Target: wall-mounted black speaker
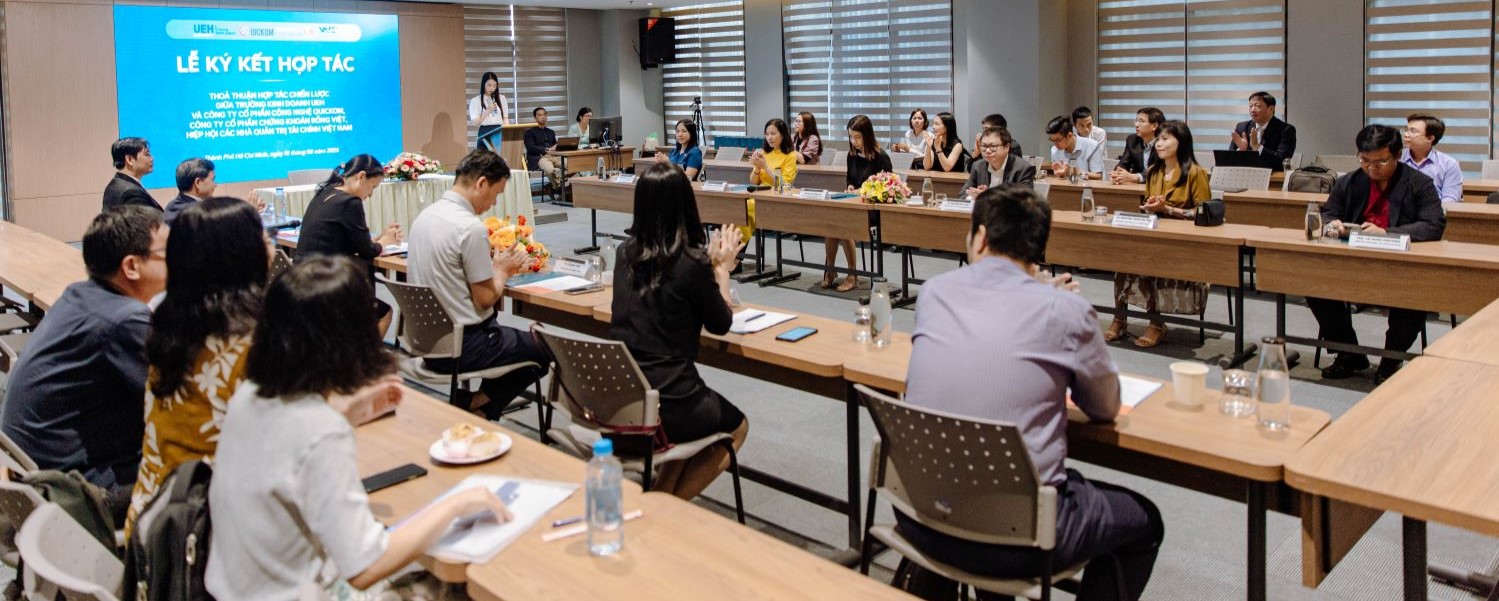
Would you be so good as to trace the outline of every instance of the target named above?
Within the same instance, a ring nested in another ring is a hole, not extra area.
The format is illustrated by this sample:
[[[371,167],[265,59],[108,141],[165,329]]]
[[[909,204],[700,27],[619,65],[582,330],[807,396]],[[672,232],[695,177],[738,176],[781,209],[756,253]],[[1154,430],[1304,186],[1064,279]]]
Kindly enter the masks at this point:
[[[658,17],[639,18],[639,57],[642,68],[648,68],[676,62],[675,41],[675,23],[674,18]]]

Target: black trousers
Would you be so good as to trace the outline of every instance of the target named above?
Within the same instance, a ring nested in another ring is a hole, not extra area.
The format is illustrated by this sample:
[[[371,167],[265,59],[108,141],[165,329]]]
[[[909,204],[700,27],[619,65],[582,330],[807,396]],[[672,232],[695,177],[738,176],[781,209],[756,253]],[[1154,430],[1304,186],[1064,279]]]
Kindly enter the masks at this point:
[[[1077,598],[1092,600],[1139,599],[1149,580],[1164,534],[1164,525],[1159,510],[1144,496],[1119,486],[1087,480],[1078,472],[1069,468],[1065,485],[1058,493],[1057,535],[1051,563],[1053,572],[1088,559]],[[897,531],[915,546],[938,561],[975,574],[1001,578],[1027,578],[1039,576],[1044,570],[1044,554],[1035,548],[994,545],[962,540],[928,528],[896,511]]]
[[[1305,300],[1319,323],[1319,338],[1323,340],[1351,344],[1358,344],[1357,335],[1352,326],[1351,311],[1347,302],[1309,297]],[[1383,348],[1388,350],[1405,351],[1409,350],[1419,335],[1427,317],[1427,312],[1404,309],[1388,308],[1388,327]],[[1344,361],[1357,359],[1360,355],[1352,353],[1339,353],[1338,360]]]
[[[531,333],[498,324],[492,314],[486,321],[465,327],[458,372],[468,372],[529,361],[545,366],[550,360]],[[544,368],[514,370],[498,378],[484,379],[480,388],[491,401],[485,408],[486,415],[493,419],[517,396],[544,375]],[[428,359],[424,362],[428,368],[441,373],[452,373],[454,361],[450,359]]]

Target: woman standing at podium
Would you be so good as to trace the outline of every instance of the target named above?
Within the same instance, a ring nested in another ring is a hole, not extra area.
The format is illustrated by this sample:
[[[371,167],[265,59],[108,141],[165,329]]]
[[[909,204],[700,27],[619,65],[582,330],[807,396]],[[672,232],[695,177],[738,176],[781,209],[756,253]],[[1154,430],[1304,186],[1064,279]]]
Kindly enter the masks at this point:
[[[507,98],[499,92],[498,76],[492,72],[485,72],[482,77],[478,95],[470,100],[468,108],[469,125],[478,126],[476,148],[482,149],[487,148],[486,138],[505,125],[509,124],[506,111]],[[494,152],[500,151],[495,147]]]

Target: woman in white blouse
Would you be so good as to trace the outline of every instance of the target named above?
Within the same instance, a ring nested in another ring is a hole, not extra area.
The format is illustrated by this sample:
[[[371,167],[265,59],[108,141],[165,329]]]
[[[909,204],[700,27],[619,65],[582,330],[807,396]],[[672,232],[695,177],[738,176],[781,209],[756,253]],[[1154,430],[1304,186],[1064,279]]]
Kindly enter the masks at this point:
[[[893,142],[891,148],[893,152],[914,153],[916,157],[912,167],[924,157],[926,150],[934,135],[929,130],[929,122],[927,112],[919,108],[912,111],[908,120],[909,128],[903,139]]]
[[[485,72],[481,78],[480,93],[470,100],[468,108],[469,125],[478,127],[476,148],[486,148],[485,139],[496,130],[509,123],[506,108],[508,102],[506,97],[499,93],[499,84],[497,75],[492,72]]]

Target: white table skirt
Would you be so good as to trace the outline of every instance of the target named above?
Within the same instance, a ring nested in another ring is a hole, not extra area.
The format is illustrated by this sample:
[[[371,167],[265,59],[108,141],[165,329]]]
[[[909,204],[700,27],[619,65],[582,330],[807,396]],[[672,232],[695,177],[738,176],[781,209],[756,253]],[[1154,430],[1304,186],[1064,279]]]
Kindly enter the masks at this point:
[[[384,181],[365,203],[367,224],[372,232],[380,232],[388,223],[399,223],[407,232],[418,213],[452,187],[455,178],[450,175],[425,176],[415,181]],[[509,218],[519,215],[535,218],[529,182],[524,179],[512,178],[494,207],[482,215]],[[286,197],[288,215],[298,217],[303,216],[317,185],[283,186]],[[275,188],[258,188],[253,191],[258,198],[268,203],[274,199]]]

